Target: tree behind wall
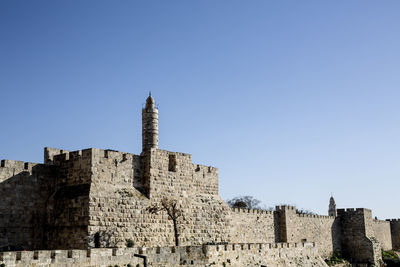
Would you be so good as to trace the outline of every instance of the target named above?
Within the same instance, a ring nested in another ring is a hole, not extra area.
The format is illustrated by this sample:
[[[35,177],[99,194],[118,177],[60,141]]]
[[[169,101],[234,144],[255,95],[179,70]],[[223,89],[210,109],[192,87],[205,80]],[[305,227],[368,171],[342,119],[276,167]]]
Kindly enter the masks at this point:
[[[257,209],[261,209],[260,205],[261,201],[251,196],[241,196],[228,200],[227,203],[228,205],[233,208],[238,208]]]

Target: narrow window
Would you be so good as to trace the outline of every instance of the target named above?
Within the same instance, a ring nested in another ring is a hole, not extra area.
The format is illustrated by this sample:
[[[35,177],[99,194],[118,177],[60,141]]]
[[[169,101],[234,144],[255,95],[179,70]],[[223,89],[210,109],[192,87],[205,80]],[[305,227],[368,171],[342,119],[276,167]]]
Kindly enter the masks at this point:
[[[95,248],[100,248],[100,234],[98,233],[96,233],[94,237]]]
[[[176,170],[176,155],[172,154],[170,154],[169,157],[169,166],[168,170],[171,171],[175,172]]]

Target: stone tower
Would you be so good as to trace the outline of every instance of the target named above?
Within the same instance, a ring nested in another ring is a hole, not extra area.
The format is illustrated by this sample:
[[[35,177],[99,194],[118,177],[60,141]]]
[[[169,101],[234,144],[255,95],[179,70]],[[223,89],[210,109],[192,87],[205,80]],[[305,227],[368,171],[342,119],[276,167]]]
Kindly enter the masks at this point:
[[[336,217],[337,213],[336,215],[336,206],[335,201],[333,197],[333,196],[330,197],[329,206],[328,215],[331,216],[332,216]]]
[[[148,99],[147,97],[145,108],[142,109],[142,151],[145,151],[151,148],[158,148],[158,110],[155,106],[155,102],[150,92]]]

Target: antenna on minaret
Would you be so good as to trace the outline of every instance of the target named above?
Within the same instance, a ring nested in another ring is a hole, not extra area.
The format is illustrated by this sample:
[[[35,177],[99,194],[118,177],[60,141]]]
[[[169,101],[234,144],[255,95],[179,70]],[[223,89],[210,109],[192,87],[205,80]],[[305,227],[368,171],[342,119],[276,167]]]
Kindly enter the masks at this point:
[[[151,91],[149,91],[149,96],[151,96]]]

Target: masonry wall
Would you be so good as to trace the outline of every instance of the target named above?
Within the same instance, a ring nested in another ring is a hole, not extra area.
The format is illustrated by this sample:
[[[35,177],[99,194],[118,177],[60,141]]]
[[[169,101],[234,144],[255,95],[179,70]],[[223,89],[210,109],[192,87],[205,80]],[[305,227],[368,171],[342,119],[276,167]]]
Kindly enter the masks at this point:
[[[318,250],[314,243],[280,243],[278,244],[245,244],[221,245],[207,248],[207,254],[210,255],[208,263],[215,263],[216,266],[239,266],[243,267],[266,266],[273,267],[296,266],[327,266],[323,259],[318,255]]]
[[[291,206],[277,206],[276,210],[278,214],[278,221],[280,232],[280,242],[300,242],[304,241],[315,242],[318,244],[319,250],[322,256],[327,257],[332,254],[333,251],[340,250],[340,225],[338,221],[335,217],[318,215],[298,214],[296,212],[296,208]]]
[[[400,219],[390,219],[392,220],[387,220],[390,224],[391,232],[391,236],[393,249],[400,250]]]
[[[132,240],[136,246],[143,246],[146,244],[156,246],[159,240],[161,244],[165,244],[172,238],[166,234],[164,228],[167,227],[167,218],[146,213],[145,209],[150,205],[149,199],[142,193],[143,185],[141,170],[141,158],[137,155],[122,152],[93,149],[92,176],[92,183],[90,192],[89,219],[89,226],[88,230],[89,242],[89,247],[96,247],[96,235],[98,235],[98,242],[101,247],[125,246],[128,239]]]
[[[232,209],[218,196],[218,172],[216,168],[194,164],[190,154],[179,153],[156,149],[150,149],[138,155],[110,150],[90,149],[71,152],[59,149],[45,148],[45,164],[36,164],[4,160],[0,166],[0,246],[11,245],[26,249],[56,248],[61,249],[83,249],[97,247],[125,247],[128,240],[132,240],[135,246],[166,247],[174,245],[174,237],[173,226],[166,213],[152,214],[147,211],[148,207],[157,204],[165,197],[178,200],[184,214],[178,222],[180,245],[228,244],[234,243],[313,242],[317,243],[320,254],[325,257],[338,249],[348,250],[348,257],[360,262],[379,260],[380,251],[379,241],[384,249],[400,246],[400,223],[395,220],[389,222],[372,220],[371,211],[363,209],[339,211],[337,218],[326,216],[297,214],[295,207],[285,206],[278,206],[275,212],[243,209]]]
[[[38,267],[42,266],[51,267],[79,266],[84,267],[101,267],[118,265],[123,266],[129,265],[134,266],[143,267],[143,259],[133,256],[136,254],[147,256],[147,266],[152,267],[165,267],[188,266],[198,267],[211,266],[221,267],[232,266],[250,267],[263,265],[272,267],[317,266],[327,266],[320,257],[314,244],[310,243],[301,243],[299,244],[246,244],[214,245],[179,247],[147,248],[126,248],[106,249],[72,250],[35,251],[7,252],[0,253],[0,263],[4,264],[8,267]]]
[[[149,193],[151,198],[156,198],[162,195],[176,196],[177,192],[184,197],[192,193],[197,194],[214,195],[218,195],[218,172],[217,168],[200,165],[192,163],[192,156],[189,154],[173,152],[157,149],[152,149],[145,155],[150,158],[149,165],[151,169],[149,178],[150,182],[150,189]],[[176,164],[171,163],[173,157]]]
[[[392,240],[390,226],[390,222],[386,221],[378,220],[373,220],[372,222],[372,226],[374,234],[373,236],[377,239],[380,244],[382,249],[387,250],[391,250],[392,248]]]
[[[48,248],[66,249],[75,248],[87,248],[89,216],[89,194],[91,182],[92,168],[92,149],[88,149],[70,152],[56,149],[45,148],[45,162],[57,170],[52,177],[48,177],[53,181],[52,188],[52,193],[48,199],[46,210],[46,235],[45,240]],[[56,154],[58,150],[61,154]]]
[[[179,200],[180,204],[184,209],[184,215],[180,224],[181,230],[181,235],[180,240],[182,245],[198,245],[208,243],[229,242],[229,223],[230,209],[226,203],[222,200],[218,194],[218,171],[216,168],[193,164],[190,154],[179,153],[156,149],[151,149],[143,156],[148,158],[150,168],[149,175],[144,178],[149,180],[150,189],[149,192],[150,200],[155,203],[159,203],[161,199],[165,197]]]
[[[343,256],[348,259],[353,263],[368,264],[378,264],[381,260],[381,249],[380,245],[374,236],[372,217],[371,210],[359,208],[361,209],[338,209],[337,211],[341,222],[342,244],[342,248]]]
[[[45,212],[46,202],[49,192],[49,188],[46,180],[51,175],[52,169],[41,164],[27,163],[20,161],[6,160],[2,160],[0,167],[0,247],[11,246],[11,249],[37,249],[44,248],[43,236],[45,231],[44,227],[46,216]]]
[[[163,197],[179,200],[184,215],[179,222],[180,243],[184,245],[227,242],[229,231],[229,206],[218,196],[217,169],[191,163],[191,155],[152,149],[150,154],[139,156],[120,152],[99,150],[95,149],[93,153],[92,171],[93,173],[90,193],[89,222],[89,247],[95,246],[95,236],[99,234],[101,246],[125,246],[128,239],[138,246],[170,246],[175,244],[172,222],[164,211],[157,214],[151,214],[146,209],[152,205],[159,204]],[[170,155],[175,155],[173,170],[170,170]],[[145,165],[149,167],[146,171]]]
[[[265,211],[259,210],[245,209],[233,208],[231,211],[230,225],[231,227],[231,235],[230,242],[235,243],[275,243],[275,232],[274,211]]]

